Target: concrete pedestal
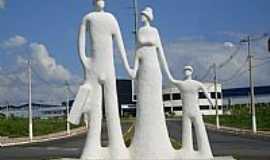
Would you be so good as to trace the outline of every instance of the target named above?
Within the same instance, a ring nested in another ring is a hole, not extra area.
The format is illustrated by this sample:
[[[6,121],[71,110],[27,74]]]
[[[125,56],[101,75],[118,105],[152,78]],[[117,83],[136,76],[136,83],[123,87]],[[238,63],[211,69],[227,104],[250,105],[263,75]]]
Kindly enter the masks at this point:
[[[225,156],[227,157],[216,157],[213,159],[210,160],[237,160],[235,159],[234,158],[230,156]],[[65,158],[61,159],[56,159],[59,160],[81,160],[79,159]],[[194,159],[184,159],[187,160],[196,160]],[[198,160],[207,160],[205,159],[195,159]],[[180,160],[182,159],[178,159],[176,160]],[[87,158],[86,160],[88,160]]]

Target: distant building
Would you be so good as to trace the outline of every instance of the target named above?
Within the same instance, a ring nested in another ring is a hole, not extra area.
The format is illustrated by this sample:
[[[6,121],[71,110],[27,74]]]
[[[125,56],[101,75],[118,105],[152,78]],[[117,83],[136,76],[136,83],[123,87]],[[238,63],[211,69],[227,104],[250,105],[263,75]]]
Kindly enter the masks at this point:
[[[177,115],[182,115],[182,99],[181,92],[175,87],[170,87],[163,89],[163,96],[164,106],[165,112],[169,112],[173,113]],[[216,113],[216,111],[215,106],[211,107],[207,99],[203,93],[201,92],[199,92],[199,103],[201,111],[203,115],[215,115]],[[223,105],[222,92],[222,86],[223,85],[219,84],[217,86],[217,96],[218,102],[219,114],[223,114],[222,105]],[[206,87],[211,96],[213,103],[215,103],[215,91],[214,84],[212,83],[204,83],[204,84]]]
[[[250,88],[246,87],[242,88],[239,88],[223,89],[224,104],[226,105],[243,104],[249,104],[250,102]],[[254,87],[255,99],[255,103],[269,103],[270,101],[270,86],[256,86],[258,87]]]
[[[125,114],[129,114],[135,116],[136,114],[136,95],[135,86],[132,80],[117,80],[117,88],[119,107],[119,112],[122,117]],[[61,104],[49,104],[33,103],[32,106],[33,118],[45,118],[58,117],[62,117],[66,116],[66,103],[64,102]],[[164,112],[169,113],[174,113],[177,115],[182,115],[182,105],[181,94],[176,87],[168,87],[163,89]],[[0,113],[4,114],[8,116],[21,117],[28,117],[28,104],[24,104],[17,106],[10,106],[8,107],[4,106],[0,107]],[[208,102],[203,93],[199,93],[199,102],[202,113],[206,115],[215,115],[215,107],[210,107]],[[217,89],[218,93],[218,99],[219,113],[222,114],[223,97],[221,84],[218,84]],[[211,94],[211,97],[214,103],[215,97],[214,84],[210,83],[205,83],[206,87]],[[69,103],[70,108],[73,103],[73,99]],[[103,114],[104,112],[104,102],[103,104]]]
[[[164,111],[167,113],[173,113],[176,115],[181,115],[182,113],[182,105],[181,94],[177,88],[175,87],[167,87],[163,89],[163,97]],[[199,100],[200,108],[203,114],[206,115],[215,115],[216,113],[215,106],[211,107],[210,106],[208,101],[203,93],[198,93],[199,95]],[[134,102],[136,102],[136,95],[134,89],[131,90],[134,91],[133,98],[133,103],[123,104],[122,103],[121,110],[122,115],[126,114],[130,114],[134,116],[135,116],[136,110],[136,106]],[[222,105],[223,105],[222,94],[222,85],[218,83],[217,87],[218,103],[219,110],[219,114],[223,114]],[[214,84],[212,83],[205,83],[206,87],[211,95],[213,102],[215,102],[215,95]]]
[[[66,113],[66,107],[61,105],[42,104],[40,103],[33,103],[32,106],[32,114],[33,118],[46,118],[57,117],[61,117],[65,115]],[[28,116],[28,114],[29,104],[21,104],[23,105],[13,106],[9,106],[1,107],[0,112],[1,113],[9,117],[14,117],[27,118]]]
[[[58,117],[62,117],[66,116],[66,102],[61,103],[63,104],[48,104],[42,103],[44,104],[38,103],[33,103],[32,106],[32,112],[33,118],[47,118]],[[122,113],[120,109],[126,107],[124,106],[129,106],[133,105],[134,107],[134,102],[132,99],[132,93],[133,95],[132,89],[133,89],[131,80],[117,80],[117,88],[119,107],[119,112]],[[4,114],[2,115],[17,117],[26,118],[28,117],[28,113],[29,105],[27,104],[21,104],[23,105],[13,106],[4,106],[0,107],[0,114]],[[72,103],[73,105],[74,100],[70,100],[69,105],[71,110]],[[104,112],[104,102],[103,104],[103,114]]]

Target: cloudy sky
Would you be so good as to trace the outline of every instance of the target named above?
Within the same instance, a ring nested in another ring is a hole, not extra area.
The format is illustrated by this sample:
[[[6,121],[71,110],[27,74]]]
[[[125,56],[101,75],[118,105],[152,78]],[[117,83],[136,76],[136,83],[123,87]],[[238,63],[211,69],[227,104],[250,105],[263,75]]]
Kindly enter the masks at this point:
[[[27,102],[27,67],[28,59],[32,59],[33,73],[33,99],[37,102],[57,102],[64,99],[65,88],[64,84],[67,80],[71,85],[71,90],[76,93],[76,89],[83,76],[80,62],[77,55],[76,42],[79,25],[83,16],[93,8],[91,0],[45,0],[41,1],[33,0],[0,0],[0,89],[0,105],[8,102],[17,103]],[[184,65],[188,64],[194,66],[196,78],[206,81],[213,80],[213,70],[205,76],[209,68],[213,63],[222,64],[234,53],[236,53],[228,63],[218,70],[218,78],[223,83],[224,88],[241,87],[248,87],[248,66],[246,62],[247,53],[246,44],[239,45],[239,40],[249,35],[258,38],[264,33],[270,33],[269,9],[270,1],[266,0],[247,1],[243,0],[205,0],[201,1],[195,0],[172,0],[168,1],[162,0],[138,0],[140,9],[146,6],[151,6],[154,10],[155,18],[153,25],[159,29],[171,71],[176,78],[183,79],[182,70]],[[107,10],[113,13],[117,18],[121,27],[130,63],[134,55],[133,17],[132,0],[107,0]],[[255,56],[254,64],[256,85],[270,85],[270,61],[266,43],[267,38],[263,38],[252,43],[252,52]],[[120,59],[116,54],[116,61],[117,74],[119,78],[126,78],[127,76]],[[69,93],[72,98],[74,93]],[[167,84],[166,77],[164,84]]]

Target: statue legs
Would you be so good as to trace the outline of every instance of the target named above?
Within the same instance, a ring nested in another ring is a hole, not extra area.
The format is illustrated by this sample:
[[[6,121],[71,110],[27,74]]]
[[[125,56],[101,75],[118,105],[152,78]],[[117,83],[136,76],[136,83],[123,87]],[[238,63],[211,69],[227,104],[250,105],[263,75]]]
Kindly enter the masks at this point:
[[[128,150],[125,145],[124,142],[121,129],[121,124],[119,115],[118,102],[116,86],[116,82],[114,78],[110,79],[108,79],[104,84],[104,92],[105,108],[106,118],[107,118],[109,142],[110,155],[112,156],[111,159],[129,159]]]
[[[193,148],[193,144],[192,129],[192,125],[190,117],[183,115],[182,122],[182,143],[183,145],[182,150],[188,151],[192,151],[194,150]]]
[[[94,88],[93,92],[91,97],[87,97],[86,103],[85,106],[89,106],[91,108],[90,109],[87,113],[88,120],[89,126],[89,130],[87,134],[87,138],[83,152],[81,159],[102,159],[104,155],[101,151],[102,147],[101,146],[101,136],[102,116],[102,110],[101,106],[102,98],[102,93],[101,86],[99,85],[95,85]],[[93,101],[97,102],[93,104],[92,101]]]
[[[199,116],[194,117],[194,125],[196,133],[198,148],[199,154],[206,158],[213,158],[213,157],[211,149],[209,142],[208,137],[205,126],[203,120],[202,116],[201,115]]]
[[[183,146],[181,150],[184,155],[188,157],[195,152],[194,150],[193,143],[192,128],[192,124],[194,125],[196,136],[198,148],[197,157],[200,158],[213,158],[212,152],[210,146],[206,130],[203,120],[202,116],[201,115],[197,115],[191,116],[183,115],[182,124],[182,142]]]

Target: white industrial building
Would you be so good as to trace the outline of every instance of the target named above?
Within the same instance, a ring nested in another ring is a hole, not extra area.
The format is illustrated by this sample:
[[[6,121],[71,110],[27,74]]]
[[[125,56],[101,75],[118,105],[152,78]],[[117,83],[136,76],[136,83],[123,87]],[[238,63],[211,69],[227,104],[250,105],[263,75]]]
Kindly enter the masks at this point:
[[[163,101],[165,109],[166,112],[170,112],[175,114],[176,115],[182,115],[182,105],[181,94],[177,87],[167,87],[163,89]],[[203,115],[215,115],[216,113],[216,111],[215,106],[211,107],[207,99],[203,93],[201,92],[199,92],[199,103],[201,111]],[[217,99],[219,111],[219,114],[223,114],[222,105],[223,105],[222,86],[223,85],[219,84],[217,86]],[[214,83],[205,83],[203,84],[207,87],[206,88],[211,95],[212,100],[215,105],[215,90]]]

